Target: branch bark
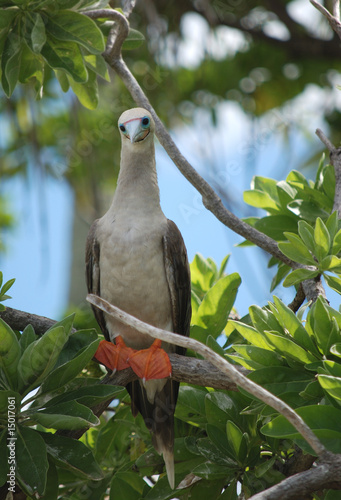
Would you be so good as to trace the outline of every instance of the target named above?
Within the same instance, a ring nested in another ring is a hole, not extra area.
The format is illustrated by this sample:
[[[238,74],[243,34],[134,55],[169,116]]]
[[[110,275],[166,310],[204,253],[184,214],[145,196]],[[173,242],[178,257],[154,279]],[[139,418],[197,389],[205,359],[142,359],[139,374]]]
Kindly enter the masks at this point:
[[[333,15],[322,5],[315,0],[310,0],[310,2],[315,8],[321,12],[323,16],[327,19],[331,27],[339,37],[341,40],[341,23],[339,19],[339,1],[337,0],[333,0]]]
[[[323,457],[329,454],[324,446],[303,420],[291,407],[275,396],[250,380],[240,373],[234,366],[229,363],[222,357],[203,344],[193,339],[186,337],[151,326],[124,312],[115,306],[95,295],[89,294],[87,297],[88,302],[123,323],[143,333],[155,338],[183,347],[191,349],[198,353],[213,364],[226,375],[233,382],[275,409],[287,419],[303,437],[307,441],[318,456]]]
[[[291,500],[301,500],[307,495],[318,490],[329,489],[341,489],[341,456],[328,453],[328,455],[315,467],[285,479],[276,485],[253,496],[248,500],[276,500],[280,499]]]
[[[27,325],[32,325],[34,329],[36,334],[43,335],[46,331],[58,322],[46,317],[33,314],[29,313],[16,309],[14,309],[6,306],[6,310],[0,311],[0,318],[8,324],[12,329],[20,331],[24,330]],[[74,328],[73,331],[77,331]]]

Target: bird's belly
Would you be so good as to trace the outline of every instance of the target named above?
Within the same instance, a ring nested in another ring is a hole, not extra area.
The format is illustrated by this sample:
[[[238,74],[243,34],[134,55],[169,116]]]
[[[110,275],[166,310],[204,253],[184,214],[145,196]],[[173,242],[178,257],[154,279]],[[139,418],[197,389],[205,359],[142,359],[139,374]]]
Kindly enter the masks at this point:
[[[101,295],[104,299],[128,313],[145,322],[163,329],[172,330],[171,307],[170,295],[164,267],[162,239],[161,234],[149,233],[145,231],[131,229],[124,234],[120,233],[119,237],[113,232],[107,242],[103,241],[101,245],[101,269],[105,269],[109,272],[101,272],[100,283]],[[122,336],[126,344],[136,349],[142,349],[150,346],[153,341],[151,337],[142,334],[107,315],[106,322],[112,340],[118,335]]]

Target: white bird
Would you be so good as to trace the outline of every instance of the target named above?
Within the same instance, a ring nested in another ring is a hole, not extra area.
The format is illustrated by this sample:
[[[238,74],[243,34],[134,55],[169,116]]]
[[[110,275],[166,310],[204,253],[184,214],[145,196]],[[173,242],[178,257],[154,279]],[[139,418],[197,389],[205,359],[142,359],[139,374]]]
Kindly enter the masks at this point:
[[[142,108],[133,108],[123,113],[118,122],[122,142],[120,171],[114,197],[111,206],[104,216],[93,223],[88,236],[86,251],[86,270],[88,291],[99,296],[139,319],[156,327],[188,336],[191,314],[190,275],[186,249],[180,232],[175,224],[166,218],[161,209],[155,162],[154,133],[154,122],[149,112]],[[174,413],[180,384],[170,379],[171,367],[166,351],[184,354],[184,349],[163,343],[141,333],[94,308],[96,318],[107,341],[102,341],[95,357],[113,370],[131,366],[140,378],[126,387],[131,397],[132,412],[135,417],[139,411],[152,435],[152,441],[156,450],[163,454],[169,483],[174,489]]]

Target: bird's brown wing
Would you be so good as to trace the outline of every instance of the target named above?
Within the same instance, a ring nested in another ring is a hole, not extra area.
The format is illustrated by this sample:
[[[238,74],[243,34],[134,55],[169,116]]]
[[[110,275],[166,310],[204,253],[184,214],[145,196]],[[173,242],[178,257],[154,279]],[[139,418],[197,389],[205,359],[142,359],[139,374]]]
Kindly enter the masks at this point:
[[[173,461],[174,427],[174,414],[179,388],[179,382],[169,379],[162,390],[156,394],[153,404],[148,401],[145,391],[138,380],[127,385],[127,389],[131,396],[133,415],[137,415],[138,411],[142,414],[147,427],[151,430],[153,445],[159,453],[163,453],[165,460],[170,483],[172,483],[171,476],[175,473],[169,473],[169,463]],[[173,327],[174,332],[184,335],[189,336],[191,313],[191,292],[190,273],[186,248],[180,232],[174,222],[168,220],[166,233],[163,237],[163,247],[165,268],[171,299]],[[185,354],[185,348],[176,347],[176,353]]]
[[[100,296],[100,245],[96,236],[96,232],[98,221],[97,219],[92,225],[89,231],[86,243],[86,253],[85,257],[86,265],[86,280],[88,292],[95,295]],[[95,317],[106,340],[110,341],[109,333],[107,329],[103,311],[93,306],[92,307]]]

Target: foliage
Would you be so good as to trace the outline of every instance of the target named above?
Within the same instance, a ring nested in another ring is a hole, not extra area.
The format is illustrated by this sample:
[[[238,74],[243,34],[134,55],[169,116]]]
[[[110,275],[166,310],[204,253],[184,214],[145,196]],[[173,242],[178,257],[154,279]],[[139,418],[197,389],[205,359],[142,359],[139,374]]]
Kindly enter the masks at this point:
[[[38,2],[34,0],[28,0],[23,2],[2,2],[0,29],[1,67],[1,79],[2,87],[7,97],[11,96],[18,82],[25,84],[34,81],[37,98],[42,96],[45,69],[46,65],[53,69],[63,91],[67,92],[70,86],[82,104],[90,109],[96,108],[98,103],[98,95],[97,74],[104,79],[109,80],[106,64],[101,55],[105,48],[105,42],[102,30],[107,34],[109,28],[101,23],[97,23],[85,15],[87,10],[95,3],[97,8],[101,6],[94,0],[86,0],[66,2],[62,0],[53,1],[45,0]],[[144,37],[136,30],[132,30],[128,36],[124,48],[133,49],[139,46]],[[103,6],[107,6],[107,1],[103,2]]]

